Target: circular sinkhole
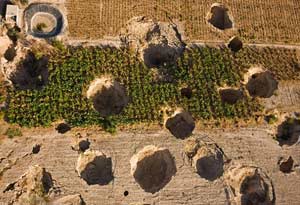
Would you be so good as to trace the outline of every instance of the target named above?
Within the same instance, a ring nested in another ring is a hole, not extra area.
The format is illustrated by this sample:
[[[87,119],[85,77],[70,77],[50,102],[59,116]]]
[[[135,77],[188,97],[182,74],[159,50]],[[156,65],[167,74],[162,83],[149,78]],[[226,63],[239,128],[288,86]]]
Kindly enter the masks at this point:
[[[245,205],[268,204],[275,204],[275,191],[273,187],[271,179],[263,172],[260,168],[251,166],[231,165],[228,169],[224,177],[230,191],[230,196],[239,204]]]
[[[14,60],[14,59],[17,55],[17,54],[16,50],[14,46],[10,46],[5,52],[4,54],[4,58],[8,61],[10,62]]]
[[[27,33],[35,37],[44,38],[48,38],[53,37],[60,34],[62,30],[64,22],[64,19],[62,13],[56,8],[52,5],[48,4],[42,4],[38,3],[36,4],[32,4],[28,6],[24,13],[25,25],[26,23],[26,29]]]
[[[243,43],[241,39],[239,37],[235,36],[233,37],[229,40],[228,47],[232,52],[236,52],[240,51],[243,47]]]
[[[204,145],[199,148],[197,152],[193,158],[193,164],[199,176],[207,180],[212,181],[216,180],[218,178],[223,175],[224,170],[223,168],[224,164],[223,153],[213,144],[209,145]]]
[[[279,142],[280,146],[286,145],[290,146],[295,144],[299,141],[300,135],[300,119],[292,118],[288,118],[278,126],[277,131],[276,137]]]
[[[244,98],[244,95],[242,91],[237,89],[233,89],[229,88],[230,89],[220,89],[219,92],[222,102],[227,103],[232,105],[236,103],[240,100]]]
[[[181,96],[187,98],[187,99],[191,99],[193,95],[193,92],[191,88],[189,87],[185,87],[180,90],[181,94]]]
[[[279,168],[280,171],[284,173],[288,173],[292,172],[293,167],[294,163],[294,161],[292,157],[290,156],[289,155],[288,159],[281,158],[278,162]]]
[[[107,185],[113,180],[112,161],[111,157],[106,156],[104,153],[97,151],[88,150],[83,153],[81,153],[78,159],[76,168],[77,172],[82,179],[85,180],[88,185],[96,185],[94,184],[103,185]]]
[[[127,105],[129,101],[129,99],[126,93],[126,89],[118,82],[109,77],[101,77],[103,78],[98,78],[96,79],[91,83],[87,92],[87,97],[93,101],[93,105],[95,110],[98,111],[101,117],[107,117],[111,115],[113,115],[120,114]]]
[[[177,138],[184,139],[190,136],[195,128],[195,123],[193,118],[188,112],[184,111],[178,111],[180,112],[175,112],[175,113],[172,117],[168,118],[165,124],[165,126],[171,133],[171,134]]]
[[[176,49],[173,48],[168,46],[169,45],[154,44],[150,44],[149,46],[144,49],[142,53],[145,65],[150,68],[157,67],[158,67],[166,63],[174,61],[176,55],[177,56],[178,55]]]
[[[71,130],[71,127],[66,123],[61,123],[59,124],[58,125],[55,129],[59,132],[57,133],[63,134]]]
[[[171,154],[168,149],[162,148],[158,148],[154,146],[146,146],[140,151],[132,157],[130,161],[131,167],[131,173],[136,181],[140,186],[143,189],[147,192],[153,193],[157,192],[163,188],[167,184],[168,184],[172,177],[176,172],[176,168],[174,160]]]
[[[250,95],[253,97],[270,98],[278,88],[278,83],[274,76],[271,72],[267,71],[264,72],[256,73],[251,76],[247,84],[246,83],[246,87]]]
[[[218,3],[214,3],[211,7],[208,16],[208,22],[216,28],[222,30],[229,29],[233,27],[233,24],[231,16],[229,15],[229,11],[227,7],[224,5]]]

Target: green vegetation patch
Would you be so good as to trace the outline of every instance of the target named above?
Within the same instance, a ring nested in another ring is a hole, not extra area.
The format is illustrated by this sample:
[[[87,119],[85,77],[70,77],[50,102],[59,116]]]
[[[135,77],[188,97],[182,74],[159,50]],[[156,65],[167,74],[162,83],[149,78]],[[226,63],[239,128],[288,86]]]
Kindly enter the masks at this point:
[[[248,119],[261,110],[258,100],[246,97],[232,105],[222,102],[217,88],[224,85],[240,87],[243,74],[253,64],[262,64],[275,73],[280,79],[293,78],[300,78],[289,70],[296,69],[296,62],[290,62],[286,66],[286,57],[270,51],[248,48],[244,49],[236,55],[232,54],[228,49],[222,49],[206,47],[196,47],[187,51],[178,61],[171,65],[165,65],[159,68],[149,69],[134,55],[127,50],[120,50],[109,48],[77,48],[59,49],[58,53],[50,58],[49,69],[49,82],[42,90],[9,90],[10,99],[9,108],[6,112],[6,117],[10,123],[15,123],[25,126],[46,126],[57,119],[64,119],[72,126],[99,125],[111,131],[119,123],[148,122],[163,122],[161,107],[167,105],[174,107],[182,107],[190,112],[198,120],[225,119],[239,118]],[[93,79],[105,74],[111,75],[118,81],[125,86],[131,101],[121,114],[104,119],[94,110],[92,102],[85,97],[86,90]],[[190,99],[181,95],[182,86],[188,86],[193,91]],[[285,63],[287,71],[283,72],[277,66]],[[269,63],[274,60],[274,64]]]

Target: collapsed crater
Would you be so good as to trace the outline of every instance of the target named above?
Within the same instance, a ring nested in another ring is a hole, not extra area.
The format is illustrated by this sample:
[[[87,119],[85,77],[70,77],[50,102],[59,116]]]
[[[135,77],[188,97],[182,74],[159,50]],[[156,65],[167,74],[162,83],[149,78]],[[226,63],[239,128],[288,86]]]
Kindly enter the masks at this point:
[[[214,3],[211,7],[207,18],[209,23],[215,27],[216,28],[222,30],[229,29],[233,27],[233,23],[232,18],[229,14],[229,10],[228,9],[225,5],[217,3]]]
[[[130,162],[131,166],[131,173],[136,181],[140,186],[143,189],[147,192],[153,193],[157,192],[165,186],[172,178],[176,173],[176,169],[175,162],[171,154],[168,149],[164,148],[158,148],[154,146],[150,145],[145,147],[131,158]]]
[[[10,46],[5,52],[4,54],[4,58],[8,61],[13,61],[17,54],[16,50],[14,46]]]
[[[288,145],[290,146],[298,142],[300,138],[300,119],[292,118],[287,118],[285,121],[278,126],[277,131],[276,137],[279,142],[280,146],[284,145]]]
[[[177,58],[182,55],[185,48],[185,43],[182,41],[180,33],[177,26],[173,23],[160,22],[156,22],[143,16],[135,17],[131,19],[127,22],[126,29],[122,32],[121,37],[121,41],[127,46],[138,52],[139,56],[144,62],[146,66],[150,68],[162,66],[165,63],[170,63],[176,61]]]
[[[223,167],[224,163],[223,154],[214,144],[207,145],[209,144],[202,146],[198,149],[198,150],[196,154],[193,158],[193,164],[198,174],[203,178],[210,181],[213,181],[222,176],[224,171]]]
[[[229,40],[228,47],[232,52],[237,52],[243,48],[243,43],[239,37],[235,36],[233,37]]]
[[[246,88],[251,96],[254,97],[268,98],[271,97],[278,88],[278,83],[274,76],[271,72],[267,71],[264,72],[256,73],[252,75],[246,85]]]
[[[168,118],[165,124],[165,126],[171,133],[171,134],[177,138],[183,139],[188,137],[193,134],[192,133],[195,127],[195,123],[193,118],[188,112],[184,111],[176,111],[172,117]]]
[[[180,90],[181,94],[181,96],[187,98],[187,99],[191,99],[193,94],[193,92],[191,88],[189,87],[185,87]]]
[[[289,173],[291,172],[293,168],[294,162],[293,158],[290,155],[289,158],[285,160],[284,158],[281,158],[278,163],[279,167],[279,170],[284,173]]]
[[[257,167],[243,166],[237,165],[239,166],[232,165],[228,170],[225,175],[225,179],[229,188],[230,192],[230,196],[239,204],[246,205],[253,204],[257,205],[261,204],[274,204],[275,200],[275,192],[272,185],[272,181],[270,179],[261,169]]]
[[[104,153],[97,151],[88,150],[83,153],[81,153],[78,159],[76,169],[79,176],[84,180],[85,180],[88,185],[96,185],[94,184],[103,185],[107,185],[113,180],[112,161],[111,157],[106,156]]]
[[[33,52],[29,51],[23,59],[18,63],[16,68],[14,69],[8,69],[6,70],[10,72],[8,73],[7,74],[7,78],[11,81],[15,88],[22,89],[33,89],[40,88],[47,84],[48,80],[49,73],[48,72],[48,57],[44,56],[39,58],[37,58]]]
[[[111,115],[113,115],[120,114],[122,111],[127,105],[129,101],[125,88],[118,82],[109,77],[101,77],[103,78],[98,78],[96,79],[91,83],[87,92],[87,97],[88,99],[92,99],[94,108],[97,112],[98,111],[101,117],[107,117]]]
[[[35,37],[44,38],[48,38],[53,37],[61,33],[63,27],[64,19],[62,13],[56,8],[52,5],[48,4],[41,4],[37,3],[39,4],[31,4],[25,11],[24,17],[25,21],[26,29],[27,33]]]
[[[229,88],[230,89],[220,89],[219,92],[222,102],[227,103],[232,105],[236,103],[240,100],[244,98],[244,95],[242,91],[237,89],[233,89]]]

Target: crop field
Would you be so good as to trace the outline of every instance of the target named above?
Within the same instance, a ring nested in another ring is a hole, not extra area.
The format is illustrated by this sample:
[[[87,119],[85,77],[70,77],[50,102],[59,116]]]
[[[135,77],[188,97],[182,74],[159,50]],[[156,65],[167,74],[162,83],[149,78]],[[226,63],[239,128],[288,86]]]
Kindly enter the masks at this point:
[[[300,9],[300,1],[296,0],[257,0],[255,4],[252,0],[222,0],[217,2],[225,4],[229,10],[229,14],[232,15],[234,28],[221,31],[217,30],[207,23],[206,16],[209,11],[211,6],[216,1],[210,0],[155,0],[151,1],[147,0],[138,1],[132,0],[89,0],[88,2],[77,0],[67,0],[66,3],[70,39],[100,39],[106,36],[117,36],[121,28],[125,26],[126,23],[131,17],[143,15],[162,21],[168,21],[169,17],[173,19],[181,22],[184,27],[186,37],[190,40],[210,41],[227,40],[233,35],[239,35],[245,42],[268,43],[289,43],[294,44],[300,42],[300,16],[298,13]]]
[[[138,58],[127,50],[120,50],[109,48],[64,48],[51,57],[49,68],[49,83],[41,90],[9,90],[9,105],[6,111],[6,117],[9,122],[19,124],[23,126],[48,126],[55,120],[64,119],[72,125],[88,125],[97,124],[108,129],[115,127],[117,123],[147,122],[162,123],[163,117],[161,110],[162,106],[182,107],[190,112],[197,120],[226,119],[249,119],[262,110],[258,100],[247,97],[233,105],[222,102],[217,89],[225,85],[240,88],[243,75],[251,65],[260,64],[274,73],[277,79],[284,80],[300,80],[299,64],[297,58],[296,50],[284,49],[246,47],[237,54],[233,54],[228,48],[196,47],[187,51],[176,63],[162,66],[159,70],[147,68]],[[130,103],[121,114],[104,119],[93,109],[93,103],[85,97],[85,93],[91,81],[104,74],[109,74],[125,86],[130,99]],[[181,95],[182,86],[189,86],[194,94],[189,99]],[[156,77],[155,71],[159,71],[159,75],[169,77],[162,80]]]

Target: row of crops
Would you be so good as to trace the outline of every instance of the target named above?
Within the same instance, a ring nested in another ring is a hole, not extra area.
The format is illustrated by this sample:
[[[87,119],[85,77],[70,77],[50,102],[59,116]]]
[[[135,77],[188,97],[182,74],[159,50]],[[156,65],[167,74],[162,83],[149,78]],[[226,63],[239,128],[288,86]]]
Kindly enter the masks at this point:
[[[297,69],[295,61],[284,67],[292,72],[283,71],[277,67],[287,60],[293,61],[295,57],[289,51],[283,50],[279,52],[275,50],[266,52],[258,49],[246,48],[236,55],[231,53],[228,49],[222,49],[207,47],[196,47],[186,51],[176,63],[162,66],[159,70],[147,68],[138,58],[127,50],[121,50],[109,48],[69,48],[60,50],[50,58],[49,67],[49,82],[43,89],[35,90],[19,90],[9,89],[9,107],[6,112],[6,117],[9,122],[31,127],[36,126],[48,126],[54,121],[62,119],[75,126],[94,125],[99,125],[107,129],[112,128],[120,123],[147,122],[162,122],[163,115],[161,110],[162,106],[181,107],[192,113],[193,117],[200,120],[244,118],[250,118],[261,108],[257,100],[247,97],[233,105],[222,102],[217,89],[224,85],[240,87],[243,74],[249,67],[258,61],[273,71],[282,79],[291,78],[299,79],[299,75],[294,74],[293,70]],[[94,110],[92,102],[85,97],[85,93],[91,81],[95,78],[105,74],[110,74],[118,81],[124,85],[130,98],[130,102],[120,115],[114,116],[104,119]],[[188,86],[193,90],[192,98],[181,97],[180,89],[184,86]],[[169,76],[160,78],[152,74],[158,71],[158,75]],[[273,59],[275,63],[272,67],[265,61],[272,62]]]

